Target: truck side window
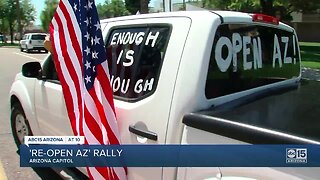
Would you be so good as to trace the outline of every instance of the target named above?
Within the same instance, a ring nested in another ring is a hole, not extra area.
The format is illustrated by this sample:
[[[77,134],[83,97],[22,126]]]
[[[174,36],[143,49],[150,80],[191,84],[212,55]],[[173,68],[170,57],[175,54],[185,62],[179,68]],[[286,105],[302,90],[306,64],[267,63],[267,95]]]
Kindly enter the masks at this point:
[[[58,82],[59,82],[58,76],[56,71],[54,63],[52,58],[54,58],[50,55],[45,61],[42,68],[42,74],[43,78],[45,78],[47,80],[52,80]]]
[[[170,34],[170,25],[144,26],[131,27],[119,27],[112,29],[107,38],[106,45],[107,57],[110,74],[110,82],[115,98],[127,101],[136,101],[151,95],[156,89],[157,83],[169,38]]]
[[[298,45],[295,35],[291,32],[271,27],[253,24],[223,24],[218,27],[214,38],[206,81],[205,94],[208,99],[214,98],[242,91],[273,83],[300,76],[300,59]]]

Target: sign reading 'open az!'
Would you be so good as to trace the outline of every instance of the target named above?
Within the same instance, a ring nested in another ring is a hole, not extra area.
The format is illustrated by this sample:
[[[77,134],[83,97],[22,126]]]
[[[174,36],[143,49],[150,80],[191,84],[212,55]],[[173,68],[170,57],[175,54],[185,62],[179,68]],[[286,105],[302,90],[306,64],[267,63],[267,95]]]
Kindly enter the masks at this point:
[[[224,24],[219,26],[216,32],[212,49],[206,85],[206,98],[213,98],[238,92],[278,82],[289,79],[300,77],[300,58],[297,39],[293,32],[259,25],[233,24]]]

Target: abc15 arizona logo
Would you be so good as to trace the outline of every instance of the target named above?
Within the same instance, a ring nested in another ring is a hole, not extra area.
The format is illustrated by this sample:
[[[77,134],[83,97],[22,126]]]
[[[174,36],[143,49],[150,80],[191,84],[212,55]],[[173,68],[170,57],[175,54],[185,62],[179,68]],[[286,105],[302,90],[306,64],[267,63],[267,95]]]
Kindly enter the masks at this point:
[[[286,163],[307,163],[307,148],[286,148]]]

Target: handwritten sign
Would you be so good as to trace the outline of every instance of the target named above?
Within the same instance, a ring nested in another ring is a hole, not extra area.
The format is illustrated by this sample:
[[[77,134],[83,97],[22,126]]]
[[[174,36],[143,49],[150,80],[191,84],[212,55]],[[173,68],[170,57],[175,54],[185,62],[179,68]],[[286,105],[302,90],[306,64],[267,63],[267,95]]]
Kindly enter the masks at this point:
[[[240,54],[242,61],[242,70],[247,70],[258,69],[263,68],[263,54],[261,38],[260,37],[246,36],[242,36],[238,33],[233,33],[231,38],[223,36],[220,37],[217,42],[215,48],[215,59],[219,69],[222,72],[226,72],[231,65],[233,68],[233,72],[236,72],[238,69],[238,59]],[[296,58],[294,57],[296,54],[296,43],[295,36],[290,37],[286,36],[278,37],[277,34],[274,34],[272,64],[272,68],[281,67],[285,64],[296,64]],[[291,47],[293,52],[293,56],[288,56],[289,39],[291,38]],[[223,55],[223,48],[227,51],[226,55]],[[251,55],[253,60],[250,62],[248,57]],[[281,52],[280,46],[284,47]]]
[[[112,60],[111,64],[112,64],[110,76],[110,81],[112,89],[115,94],[121,94],[125,96],[129,93],[129,94],[133,96],[137,96],[146,92],[152,91],[154,87],[156,81],[154,65],[150,65],[149,69],[145,63],[153,63],[153,61],[161,61],[160,49],[164,47],[158,47],[157,43],[162,40],[165,35],[161,29],[162,28],[156,28],[152,30],[152,28],[147,27],[145,28],[130,28],[115,30],[111,33],[107,46],[111,49],[112,54],[111,58]],[[158,52],[159,58],[154,57],[155,52]],[[137,95],[132,95],[132,93],[136,94]]]

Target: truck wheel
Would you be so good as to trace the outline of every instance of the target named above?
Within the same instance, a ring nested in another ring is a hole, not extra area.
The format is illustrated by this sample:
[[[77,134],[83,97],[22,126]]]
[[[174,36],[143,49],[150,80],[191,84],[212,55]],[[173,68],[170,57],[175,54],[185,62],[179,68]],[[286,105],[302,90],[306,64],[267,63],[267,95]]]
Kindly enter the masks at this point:
[[[20,143],[21,144],[25,143],[24,142],[24,136],[31,136],[32,134],[30,127],[23,110],[20,104],[16,103],[15,103],[12,108],[11,111],[11,126],[14,139],[16,144],[19,150]]]
[[[23,49],[20,45],[20,52],[23,52]]]

